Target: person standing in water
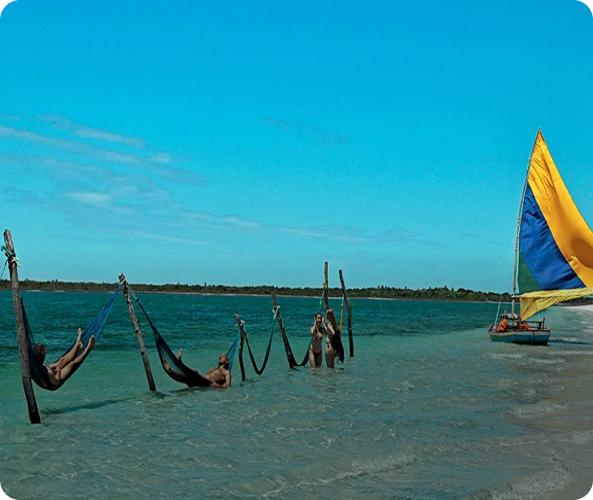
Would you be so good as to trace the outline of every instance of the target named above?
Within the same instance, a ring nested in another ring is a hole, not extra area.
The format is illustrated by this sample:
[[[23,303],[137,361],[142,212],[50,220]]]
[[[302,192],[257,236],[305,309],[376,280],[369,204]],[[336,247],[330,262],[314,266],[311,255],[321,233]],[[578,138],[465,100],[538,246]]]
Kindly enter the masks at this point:
[[[322,366],[322,355],[323,351],[322,344],[323,337],[326,333],[326,329],[324,325],[322,313],[318,312],[314,318],[314,325],[310,329],[310,333],[312,338],[310,347],[309,348],[309,359],[311,367]]]
[[[334,368],[334,362],[336,355],[343,364],[344,356],[344,350],[341,338],[341,333],[338,327],[335,315],[334,310],[330,308],[326,310],[327,328],[326,332],[327,332],[325,344],[325,358],[327,367]]]

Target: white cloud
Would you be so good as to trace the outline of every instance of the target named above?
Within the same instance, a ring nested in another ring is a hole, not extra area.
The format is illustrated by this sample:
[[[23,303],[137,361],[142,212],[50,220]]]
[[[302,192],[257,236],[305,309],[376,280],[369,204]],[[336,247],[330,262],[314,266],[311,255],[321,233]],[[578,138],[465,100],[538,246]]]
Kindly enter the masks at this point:
[[[85,192],[73,192],[69,194],[71,198],[81,203],[97,206],[107,205],[111,199],[109,195],[103,193]]]

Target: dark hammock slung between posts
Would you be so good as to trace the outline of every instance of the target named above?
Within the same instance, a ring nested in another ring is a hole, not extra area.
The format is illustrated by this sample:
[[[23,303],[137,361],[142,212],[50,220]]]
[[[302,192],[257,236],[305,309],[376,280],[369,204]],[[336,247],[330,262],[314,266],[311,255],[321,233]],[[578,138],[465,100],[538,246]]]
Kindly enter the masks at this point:
[[[287,357],[288,362],[291,369],[304,366],[309,362],[309,351],[311,344],[311,340],[305,353],[305,355],[302,362],[298,364],[294,356],[284,328],[278,305],[277,304],[275,293],[272,293],[272,295],[274,306],[274,315],[278,322],[284,345]]]
[[[26,334],[27,348],[32,380],[41,388],[50,391],[54,391],[60,388],[80,367],[82,363],[74,367],[67,378],[61,380],[61,384],[57,386],[51,383],[48,373],[43,361],[39,355],[36,348],[36,343],[25,309],[23,301],[21,297],[21,304]],[[122,286],[120,286],[96,317],[84,331],[81,340],[83,347],[76,355],[74,359],[77,359],[87,347],[93,335],[98,342],[99,337],[112,310],[116,299]],[[76,344],[75,341],[56,362],[72,350]]]
[[[134,292],[130,289],[132,295],[145,316],[153,332],[159,358],[165,372],[174,380],[192,387],[204,387],[209,386],[213,383],[207,379],[196,370],[191,368],[186,365],[178,358],[174,354],[148,315],[142,304]],[[229,360],[229,371],[231,371],[240,337],[239,334],[227,352]]]
[[[274,324],[272,324],[272,329],[270,334],[270,338],[267,346],[264,358],[261,368],[258,368],[252,351],[248,339],[247,334],[244,328],[244,322],[240,318],[238,314],[236,314],[237,321],[241,334],[244,338],[248,349],[253,368],[256,373],[261,376],[266,368],[270,355],[273,336],[274,328]]]

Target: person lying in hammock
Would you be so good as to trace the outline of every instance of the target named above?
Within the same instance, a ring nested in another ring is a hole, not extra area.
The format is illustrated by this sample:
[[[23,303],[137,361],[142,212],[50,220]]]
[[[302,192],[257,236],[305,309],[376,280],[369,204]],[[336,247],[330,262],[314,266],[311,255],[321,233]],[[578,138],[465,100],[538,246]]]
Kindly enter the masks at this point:
[[[224,353],[219,356],[218,365],[219,366],[210,368],[208,372],[202,375],[202,377],[210,381],[212,387],[224,387],[231,388],[231,372],[229,369],[229,357]],[[176,380],[177,372],[170,367],[167,363],[162,363],[165,370],[170,376]],[[177,358],[180,362],[183,349],[180,349]],[[198,370],[192,369],[195,373],[199,374]],[[187,383],[183,378],[180,382]]]
[[[37,344],[35,348],[43,363],[43,365],[47,371],[49,380],[54,387],[60,387],[74,372],[86,358],[95,345],[95,335],[91,337],[86,349],[81,341],[82,331],[79,327],[76,342],[72,349],[57,361],[49,365],[45,364],[45,360],[47,352],[45,344]]]

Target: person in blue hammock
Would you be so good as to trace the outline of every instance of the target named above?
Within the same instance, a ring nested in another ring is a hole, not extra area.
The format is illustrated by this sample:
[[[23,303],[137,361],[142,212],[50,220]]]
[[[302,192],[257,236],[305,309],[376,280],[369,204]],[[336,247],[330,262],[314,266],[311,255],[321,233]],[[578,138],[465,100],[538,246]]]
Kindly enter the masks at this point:
[[[224,387],[231,388],[231,372],[229,369],[229,357],[224,353],[219,356],[218,365],[219,366],[210,368],[208,372],[202,376],[211,382],[211,387]],[[181,358],[183,349],[180,349],[177,357],[181,362]],[[169,374],[171,369],[168,365],[165,369]],[[197,370],[193,369],[198,374]]]
[[[82,331],[79,327],[76,343],[71,350],[54,363],[47,365],[45,362],[47,351],[45,344],[37,344],[35,348],[42,362],[44,367],[47,371],[49,380],[54,387],[60,387],[74,372],[84,361],[90,352],[95,346],[95,335],[91,337],[86,349],[81,341],[82,335]]]

